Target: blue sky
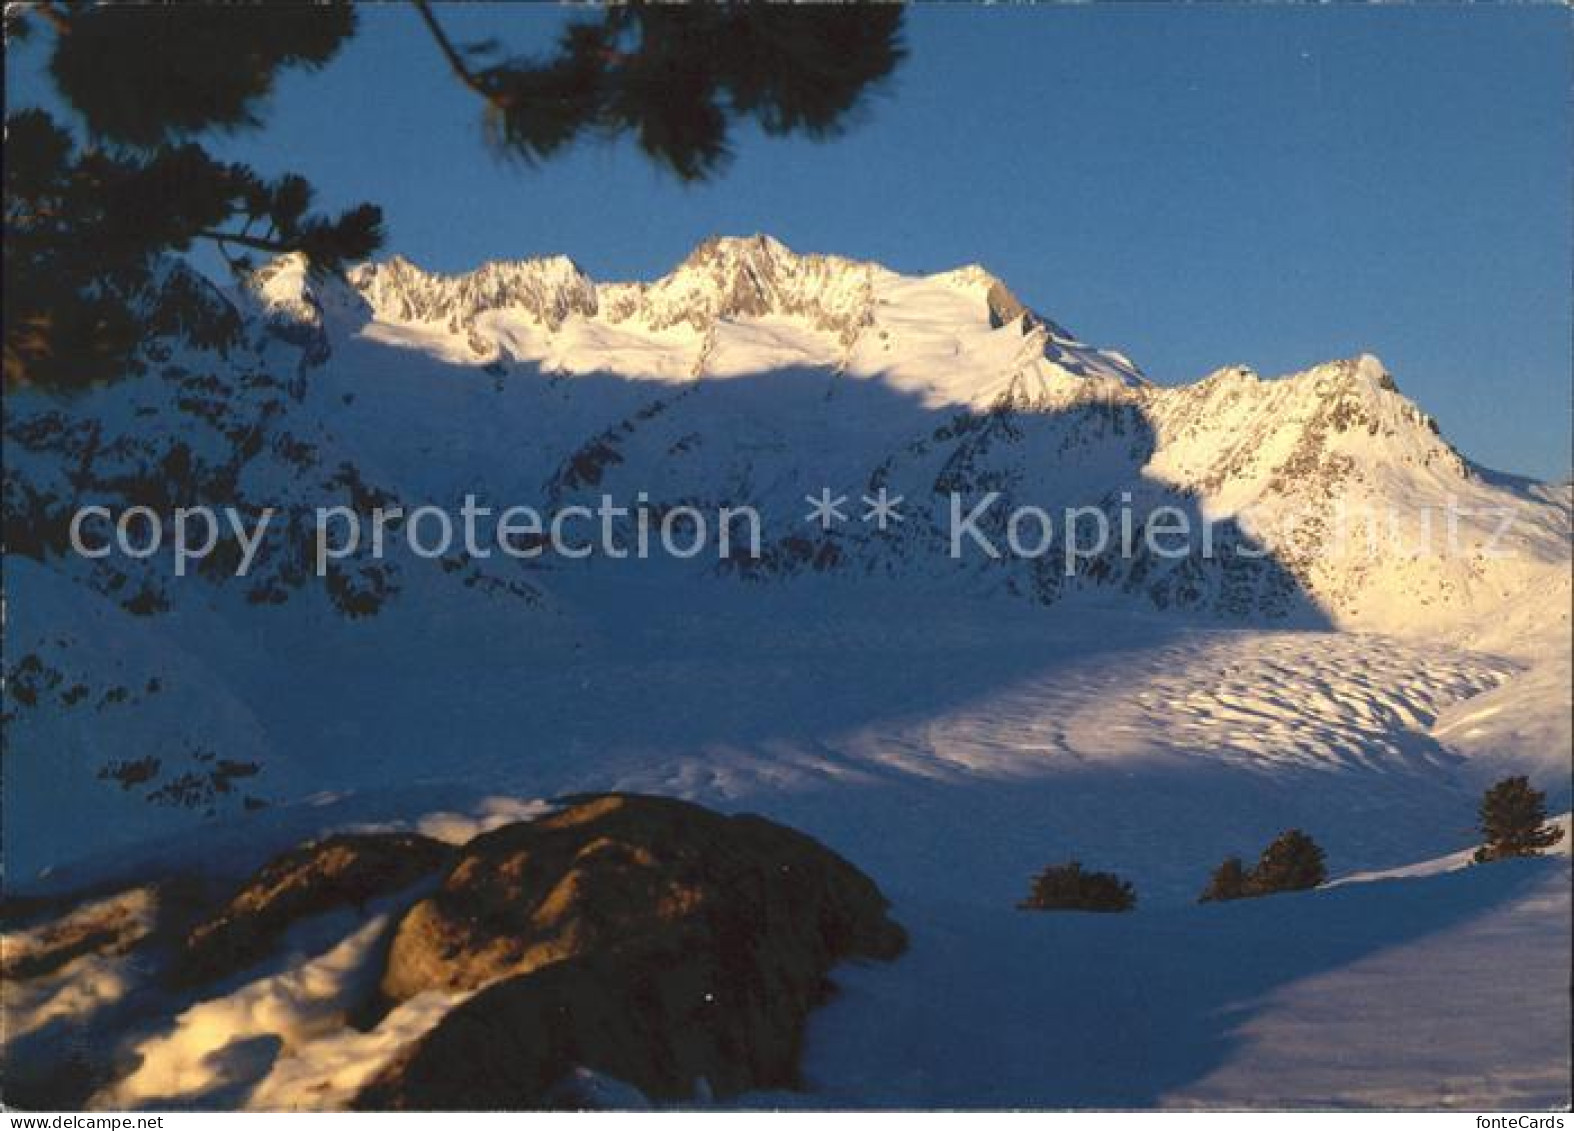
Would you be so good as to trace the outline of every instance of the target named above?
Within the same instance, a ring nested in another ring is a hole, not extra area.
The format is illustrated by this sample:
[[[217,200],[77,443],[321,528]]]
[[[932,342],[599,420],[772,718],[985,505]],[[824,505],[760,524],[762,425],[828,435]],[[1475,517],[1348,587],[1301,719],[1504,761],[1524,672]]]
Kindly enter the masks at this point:
[[[1159,382],[1183,381],[1237,361],[1272,374],[1365,350],[1377,353],[1466,454],[1492,466],[1557,479],[1570,474],[1571,332],[1570,15],[1556,6],[925,8],[908,15],[909,60],[844,138],[825,144],[739,135],[735,162],[712,184],[686,187],[650,166],[628,145],[592,145],[535,169],[494,159],[482,144],[478,103],[449,76],[412,10],[363,9],[361,33],[326,70],[282,82],[263,132],[223,141],[218,148],[267,172],[303,172],[332,208],[372,199],[385,207],[392,249],[432,269],[461,270],[488,258],[567,252],[596,278],[650,277],[667,270],[705,235],[769,232],[799,250],[833,251],[919,272],[982,261],[1030,303],[1090,341],[1126,350]],[[439,11],[457,39],[496,37],[518,52],[546,46],[561,12],[473,5]],[[36,67],[13,69],[12,98],[36,98]]]

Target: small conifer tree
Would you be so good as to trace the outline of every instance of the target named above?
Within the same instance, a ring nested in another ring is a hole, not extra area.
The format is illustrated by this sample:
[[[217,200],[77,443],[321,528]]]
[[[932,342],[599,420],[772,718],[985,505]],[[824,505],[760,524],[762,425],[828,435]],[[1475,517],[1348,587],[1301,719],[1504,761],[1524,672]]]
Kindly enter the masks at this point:
[[[1486,840],[1473,857],[1479,863],[1509,858],[1536,855],[1562,838],[1564,830],[1546,823],[1545,794],[1530,787],[1527,776],[1519,775],[1503,779],[1486,791],[1480,805],[1480,828]]]
[[[1290,829],[1279,835],[1265,850],[1251,874],[1250,886],[1254,894],[1269,894],[1279,892],[1306,890],[1322,884],[1327,877],[1324,852],[1309,835],[1298,829]]]
[[[1209,902],[1233,900],[1245,897],[1250,894],[1250,876],[1239,857],[1233,855],[1226,858],[1214,871],[1207,886],[1200,897],[1198,902]]]

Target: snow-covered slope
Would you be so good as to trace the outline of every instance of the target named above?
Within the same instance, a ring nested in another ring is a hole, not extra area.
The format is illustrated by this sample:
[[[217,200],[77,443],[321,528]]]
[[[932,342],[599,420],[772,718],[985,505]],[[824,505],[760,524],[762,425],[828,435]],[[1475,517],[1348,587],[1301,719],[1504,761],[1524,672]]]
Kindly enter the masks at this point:
[[[1569,1103],[1570,861],[1565,857],[1409,876],[1267,899],[1135,913],[1129,916],[1030,915],[995,909],[936,918],[914,931],[915,951],[899,975],[859,968],[843,974],[843,992],[814,1023],[807,1069],[814,1106],[1279,1109],[1563,1110]],[[765,1103],[803,1102],[798,1096],[772,1095]]]

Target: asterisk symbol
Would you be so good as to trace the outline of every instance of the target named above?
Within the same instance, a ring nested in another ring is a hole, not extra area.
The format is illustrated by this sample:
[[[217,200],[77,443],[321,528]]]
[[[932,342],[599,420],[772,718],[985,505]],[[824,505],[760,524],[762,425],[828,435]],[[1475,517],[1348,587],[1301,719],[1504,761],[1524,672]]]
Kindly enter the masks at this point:
[[[839,509],[847,500],[846,496],[833,496],[829,488],[823,488],[818,497],[805,495],[805,501],[811,505],[810,513],[806,515],[804,521],[809,522],[819,522],[823,530],[829,530],[834,522],[846,521],[848,516]]]
[[[885,531],[889,522],[901,522],[905,519],[896,509],[904,500],[903,496],[889,497],[886,487],[882,486],[875,497],[863,496],[862,500],[869,509],[863,514],[863,521],[875,520],[880,531]]]

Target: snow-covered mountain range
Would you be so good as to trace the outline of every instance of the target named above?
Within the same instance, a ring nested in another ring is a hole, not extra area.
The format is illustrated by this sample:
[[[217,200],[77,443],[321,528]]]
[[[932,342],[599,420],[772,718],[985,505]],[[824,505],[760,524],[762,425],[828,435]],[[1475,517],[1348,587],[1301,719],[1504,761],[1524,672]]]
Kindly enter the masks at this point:
[[[1185,387],[1156,387],[1121,353],[1089,346],[1023,305],[1003,283],[976,265],[920,279],[836,256],[798,255],[768,237],[710,240],[655,283],[594,283],[564,257],[488,264],[460,277],[429,274],[398,258],[356,269],[343,281],[313,279],[297,257],[271,263],[228,298],[176,271],[166,289],[183,309],[246,326],[238,342],[212,350],[192,347],[189,312],[149,348],[147,373],[65,406],[19,395],[6,420],[14,464],[5,504],[21,536],[61,549],[67,513],[84,502],[234,503],[238,508],[458,504],[463,494],[550,509],[610,497],[660,513],[677,505],[753,505],[767,517],[762,555],[695,568],[772,580],[808,570],[934,576],[973,590],[1001,588],[1045,605],[1091,593],[1152,607],[1428,633],[1502,623],[1504,604],[1531,590],[1567,589],[1568,490],[1519,482],[1470,465],[1370,355],[1271,380],[1234,366]],[[1115,527],[1128,510],[1139,527],[1161,505],[1218,525],[1219,553],[1172,558],[1118,544],[1067,569],[1064,554],[947,557],[950,497],[972,509],[991,491],[999,496],[978,524],[998,536],[1014,507],[1098,508]],[[301,548],[312,532],[306,514],[288,512],[244,586],[248,601],[274,604],[305,583]],[[906,503],[903,523],[883,531],[805,526],[805,499],[824,488],[857,499],[883,488]],[[409,562],[351,562],[338,566],[330,591],[344,609],[364,613],[398,591]],[[174,602],[158,564],[97,564],[93,584],[135,611]],[[563,562],[484,563],[461,556],[449,564],[466,582],[534,599]]]

